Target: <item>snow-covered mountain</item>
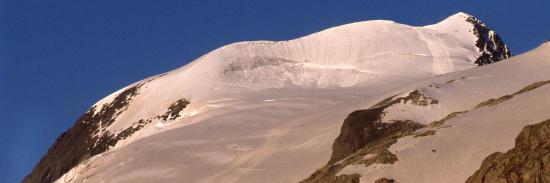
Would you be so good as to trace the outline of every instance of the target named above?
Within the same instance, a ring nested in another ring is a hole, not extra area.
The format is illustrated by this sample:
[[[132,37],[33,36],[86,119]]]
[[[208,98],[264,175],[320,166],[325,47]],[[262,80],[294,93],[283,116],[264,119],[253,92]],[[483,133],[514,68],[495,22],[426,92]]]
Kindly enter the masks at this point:
[[[510,57],[511,53],[498,35],[477,19],[464,13],[458,13],[434,25],[415,27],[382,20],[359,22],[332,28],[297,39],[286,41],[258,41],[234,43],[215,50],[178,69],[143,80],[122,89],[99,101],[80,117],[72,128],[61,135],[24,182],[171,182],[175,180],[185,182],[320,182],[340,180],[372,182],[377,178],[385,177],[404,182],[447,180],[444,174],[459,170],[453,180],[466,180],[480,164],[482,159],[490,153],[510,147],[510,143],[500,136],[513,134],[521,128],[487,138],[503,143],[487,145],[490,141],[473,140],[464,133],[484,129],[469,123],[454,124],[454,120],[489,107],[474,108],[476,104],[491,98],[514,92],[517,88],[547,76],[542,70],[537,77],[515,75],[524,72],[532,76],[531,67],[544,66],[544,62],[515,61],[508,63],[490,64]],[[435,161],[462,161],[456,153],[464,153],[450,147],[448,140],[456,140],[457,146],[488,145],[478,151],[471,149],[470,161],[446,170]],[[398,171],[423,160],[422,147],[437,149],[438,159],[426,160],[436,162],[405,173]],[[413,172],[431,168],[439,170],[412,179]],[[532,57],[544,59],[548,55],[529,53],[516,58],[522,61]],[[379,140],[382,145],[373,150],[371,140]],[[547,46],[543,45],[536,50],[545,50]]]

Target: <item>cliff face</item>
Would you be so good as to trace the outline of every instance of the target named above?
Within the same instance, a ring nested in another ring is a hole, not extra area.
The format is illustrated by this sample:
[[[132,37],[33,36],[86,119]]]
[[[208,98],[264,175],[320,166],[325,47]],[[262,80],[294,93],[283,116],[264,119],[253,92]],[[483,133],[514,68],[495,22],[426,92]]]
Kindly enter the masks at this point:
[[[500,37],[497,33],[493,31],[481,21],[473,16],[470,16],[465,20],[471,23],[474,27],[473,31],[477,38],[476,45],[481,53],[481,55],[476,59],[475,63],[480,66],[496,62],[501,60],[506,59],[512,56],[511,52],[504,43]]]

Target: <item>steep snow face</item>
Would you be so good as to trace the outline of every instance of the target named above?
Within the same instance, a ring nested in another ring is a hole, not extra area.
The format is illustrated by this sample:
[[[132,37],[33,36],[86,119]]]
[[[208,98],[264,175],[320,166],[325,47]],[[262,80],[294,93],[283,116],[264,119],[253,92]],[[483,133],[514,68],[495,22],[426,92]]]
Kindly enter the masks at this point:
[[[178,69],[137,82],[114,93],[96,103],[89,111],[78,120],[74,127],[61,137],[26,180],[28,182],[46,182],[55,180],[70,168],[74,168],[58,181],[99,181],[103,178],[122,181],[140,181],[135,170],[146,166],[156,170],[141,172],[143,176],[150,175],[151,181],[163,179],[183,178],[187,180],[211,182],[228,181],[259,181],[269,177],[278,182],[292,182],[300,180],[322,165],[329,154],[332,140],[336,137],[340,123],[350,111],[369,105],[385,92],[404,84],[438,75],[483,65],[475,62],[486,53],[493,55],[494,50],[479,46],[480,39],[485,33],[475,33],[479,26],[471,21],[472,17],[463,13],[458,13],[432,26],[416,27],[381,20],[359,22],[332,28],[297,39],[286,41],[258,41],[234,43],[215,50]],[[404,116],[398,116],[400,108],[388,109],[386,118],[389,122]],[[487,42],[498,40],[495,35],[488,39],[482,39],[482,45],[495,45]],[[418,120],[427,121],[437,118],[416,116]],[[425,111],[439,104],[434,104],[421,109]],[[417,102],[422,103],[429,98],[420,97]],[[411,104],[404,102],[401,107],[406,108]],[[495,62],[505,57],[493,57]],[[446,111],[439,111],[436,115],[444,115]]]

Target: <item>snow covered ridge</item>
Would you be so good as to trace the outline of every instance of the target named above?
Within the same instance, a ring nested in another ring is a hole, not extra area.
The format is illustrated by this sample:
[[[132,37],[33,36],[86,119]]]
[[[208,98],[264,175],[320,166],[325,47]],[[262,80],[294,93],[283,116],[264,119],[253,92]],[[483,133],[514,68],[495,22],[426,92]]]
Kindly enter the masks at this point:
[[[215,50],[178,69],[146,79],[124,88],[99,101],[75,123],[73,127],[61,135],[29,176],[25,178],[24,182],[51,182],[66,174],[61,181],[69,180],[85,173],[80,171],[81,165],[103,160],[101,156],[117,150],[124,151],[127,146],[157,134],[171,130],[182,129],[188,125],[202,123],[218,116],[218,112],[228,106],[241,110],[254,110],[238,104],[249,102],[250,96],[259,95],[275,89],[305,92],[333,92],[338,93],[356,88],[390,88],[395,85],[413,82],[431,77],[495,62],[510,57],[510,52],[496,33],[472,16],[462,13],[458,13],[434,25],[415,27],[388,21],[378,20],[353,23],[332,28],[297,39],[286,41],[258,41],[234,43]],[[385,121],[397,121],[403,118],[420,122],[427,122],[446,114],[447,110],[425,89],[408,90],[397,97],[381,118]],[[435,108],[438,112],[428,116],[420,116],[413,113],[402,113],[398,111],[410,109],[429,111]],[[297,119],[288,117],[288,121],[297,121],[302,114],[284,111]],[[316,100],[306,105],[315,106],[317,111],[324,108]],[[270,101],[266,108],[282,102],[268,98],[265,102]],[[295,105],[296,111],[305,110],[298,101]],[[328,103],[332,105],[339,104],[340,100],[330,99]],[[334,112],[340,114],[350,113],[342,108]],[[265,114],[267,118],[281,114]],[[243,119],[235,120],[227,123],[237,123]],[[236,146],[239,151],[249,149]],[[306,163],[306,167],[316,167]],[[66,175],[69,170],[74,173]],[[258,134],[250,136],[258,138]]]

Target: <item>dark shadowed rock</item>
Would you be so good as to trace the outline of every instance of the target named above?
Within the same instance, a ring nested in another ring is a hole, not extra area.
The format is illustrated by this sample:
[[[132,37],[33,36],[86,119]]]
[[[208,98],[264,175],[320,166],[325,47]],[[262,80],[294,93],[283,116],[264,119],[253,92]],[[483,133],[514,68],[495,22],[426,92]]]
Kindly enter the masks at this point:
[[[98,106],[94,106],[79,118],[73,127],[61,135],[54,144],[43,157],[30,174],[24,178],[23,182],[32,183],[42,183],[53,182],[81,162],[93,156],[106,151],[117,142],[120,138],[109,133],[105,133],[101,136],[94,135],[102,130],[102,128],[111,125],[121,113],[126,110],[133,97],[138,94],[138,91],[141,85],[135,85],[116,95],[111,103],[104,104],[98,112]]]
[[[481,21],[474,17],[470,16],[465,20],[471,23],[474,27],[473,32],[478,38],[476,41],[476,46],[482,54],[476,59],[475,63],[479,66],[488,64],[509,58],[512,55],[510,51],[497,33],[491,30]]]
[[[397,183],[395,180],[386,178],[381,178],[377,180],[376,179],[375,183]]]
[[[423,125],[410,121],[396,121],[389,123],[379,122],[383,108],[375,108],[360,111],[356,111],[349,115],[342,126],[340,134],[333,144],[333,152],[329,164],[334,163],[346,157],[351,155],[360,149],[365,147],[368,143],[374,143],[379,140],[386,140],[393,141],[393,139],[411,133],[415,130],[423,127]]]
[[[116,96],[111,103],[104,104],[101,109],[97,112],[97,106],[94,106],[79,118],[73,127],[61,135],[47,153],[40,161],[29,175],[22,182],[53,182],[67,172],[72,168],[91,157],[107,151],[118,142],[131,136],[152,122],[153,118],[147,119],[141,119],[134,123],[129,127],[115,134],[103,130],[113,123],[120,114],[127,109],[133,97],[137,95],[142,84],[138,84],[127,89]],[[180,99],[172,104],[168,109],[166,113],[155,118],[167,120],[168,119],[173,120],[181,116],[179,113],[190,103],[184,99]]]
[[[406,120],[398,121],[393,121],[386,123],[381,121],[385,109],[397,103],[410,103],[416,105],[425,106],[438,103],[438,101],[425,96],[417,90],[415,90],[403,97],[390,97],[385,99],[368,109],[355,111],[349,115],[344,121],[339,135],[333,144],[333,152],[328,164],[334,163],[348,156],[365,147],[368,143],[372,143],[378,140],[387,140],[401,136],[410,133],[415,130],[423,127],[424,126],[413,121]]]
[[[415,105],[421,106],[425,106],[437,104],[439,103],[439,101],[435,99],[430,98],[421,93],[419,90],[415,90],[411,92],[410,92],[407,97],[404,97],[400,100],[403,101],[405,103],[411,103]]]
[[[168,109],[163,115],[158,116],[156,117],[165,121],[169,119],[169,120],[173,120],[179,117],[180,117],[180,112],[190,103],[185,99],[179,99],[179,100],[171,104]]]
[[[29,175],[22,182],[53,182],[67,172],[72,168],[91,157],[107,151],[118,142],[131,136],[136,132],[140,130],[153,121],[153,118],[147,119],[141,119],[134,123],[129,127],[115,134],[103,130],[113,123],[120,114],[127,109],[133,97],[137,95],[142,84],[138,84],[127,89],[116,96],[111,103],[104,104],[101,109],[97,112],[97,106],[94,106],[79,118],[73,127],[61,135],[47,153],[40,161]],[[167,110],[165,114],[155,117],[158,119],[168,119],[173,120],[181,116],[179,113],[190,103],[184,99],[180,99],[172,104]]]
[[[361,175],[357,174],[353,174],[349,175],[345,174],[341,174],[343,175],[327,177],[326,179],[321,179],[316,182],[320,183],[360,183],[360,179]]]
[[[405,136],[412,135],[414,131],[425,126],[409,120],[398,121],[382,122],[381,119],[384,114],[384,110],[392,105],[403,102],[410,103],[417,105],[427,105],[435,102],[428,102],[429,100],[419,92],[415,90],[404,97],[390,97],[385,99],[368,109],[355,111],[349,115],[344,121],[339,135],[333,144],[333,152],[329,161],[326,165],[301,182],[304,183],[310,183],[327,182],[327,180],[336,180],[341,176],[336,176],[339,171],[351,164],[361,164],[368,166],[376,163],[385,164],[392,164],[397,161],[397,157],[387,150],[390,146],[397,142],[397,139]],[[367,158],[363,158],[368,155],[372,155]]]

